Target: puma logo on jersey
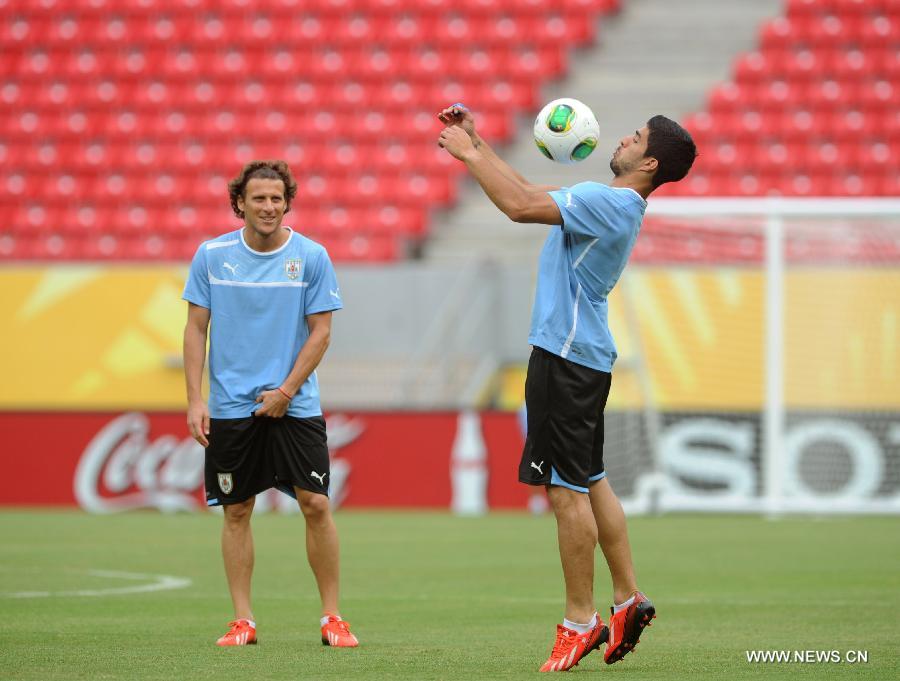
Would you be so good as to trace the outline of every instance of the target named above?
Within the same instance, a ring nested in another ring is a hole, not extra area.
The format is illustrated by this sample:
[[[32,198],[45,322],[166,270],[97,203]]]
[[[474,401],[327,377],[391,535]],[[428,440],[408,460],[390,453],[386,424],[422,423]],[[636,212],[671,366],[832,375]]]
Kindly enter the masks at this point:
[[[319,480],[320,484],[324,486],[324,479],[327,475],[327,473],[319,474],[314,471],[313,470],[310,474],[311,476],[316,478]]]
[[[544,462],[543,460],[539,463],[541,464],[536,464],[536,463],[532,461],[530,465],[539,472],[540,475],[543,475],[542,466]]]
[[[330,295],[336,299],[340,299],[339,289],[334,289],[336,290],[329,290]]]
[[[227,262],[223,262],[223,267],[230,270],[233,276],[236,276],[236,270],[239,266],[239,264],[237,264],[233,265]]]
[[[572,200],[572,193],[568,192],[567,194],[566,192],[566,203],[564,207],[567,208],[571,208],[576,206]]]

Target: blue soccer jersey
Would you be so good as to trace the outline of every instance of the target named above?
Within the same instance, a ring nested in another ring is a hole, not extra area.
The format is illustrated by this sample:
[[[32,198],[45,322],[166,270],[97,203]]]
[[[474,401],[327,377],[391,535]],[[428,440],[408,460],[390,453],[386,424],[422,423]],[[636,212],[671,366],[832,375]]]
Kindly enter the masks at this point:
[[[549,193],[560,209],[563,222],[560,229],[552,229],[546,240],[540,257],[537,285],[529,343],[583,366],[610,373],[617,355],[615,345],[608,327],[608,295],[620,277],[636,240],[646,207],[646,201],[632,189],[612,187],[594,182],[585,182]]]
[[[212,418],[247,418],[257,407],[256,398],[262,391],[278,388],[289,374],[308,336],[307,315],[340,309],[342,304],[334,268],[323,246],[293,231],[286,243],[273,252],[256,252],[246,244],[241,229],[203,243],[193,258],[183,296],[185,300],[210,310],[209,372],[210,378],[209,411]],[[294,397],[287,413],[296,417],[321,416],[317,377],[314,371]]]

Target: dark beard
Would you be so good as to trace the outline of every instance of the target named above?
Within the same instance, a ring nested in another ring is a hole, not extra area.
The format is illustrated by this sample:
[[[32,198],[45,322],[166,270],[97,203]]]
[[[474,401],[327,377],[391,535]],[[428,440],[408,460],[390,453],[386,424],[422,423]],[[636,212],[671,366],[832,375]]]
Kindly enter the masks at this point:
[[[621,167],[618,163],[617,159],[614,156],[610,161],[609,166],[615,178],[621,175],[622,171]]]

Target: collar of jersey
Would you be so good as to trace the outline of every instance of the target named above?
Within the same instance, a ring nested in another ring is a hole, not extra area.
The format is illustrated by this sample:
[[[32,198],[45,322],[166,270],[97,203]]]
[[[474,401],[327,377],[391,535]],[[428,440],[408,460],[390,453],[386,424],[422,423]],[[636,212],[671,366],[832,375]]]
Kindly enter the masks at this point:
[[[646,207],[647,202],[637,191],[630,187],[610,187],[617,190],[623,190],[632,192],[637,198],[642,206]]]
[[[264,252],[257,251],[251,248],[246,242],[243,235],[243,227],[239,230],[240,241],[244,248],[252,254],[259,257],[270,257],[279,253],[285,249],[291,241],[294,235],[293,230],[288,226],[284,226],[290,233],[288,238],[282,246],[272,251]]]

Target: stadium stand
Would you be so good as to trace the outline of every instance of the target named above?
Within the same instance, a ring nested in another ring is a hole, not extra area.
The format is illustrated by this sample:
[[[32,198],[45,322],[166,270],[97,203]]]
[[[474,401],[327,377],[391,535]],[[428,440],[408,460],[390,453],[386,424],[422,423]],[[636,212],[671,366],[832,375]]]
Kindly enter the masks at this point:
[[[0,208],[8,216],[0,230],[0,260],[185,260],[192,255],[199,241],[239,224],[227,207],[226,182],[243,163],[254,158],[286,158],[299,178],[296,224],[327,247],[336,261],[389,261],[399,258],[427,232],[431,210],[452,204],[461,168],[435,146],[435,112],[448,103],[468,97],[482,103],[480,124],[485,135],[502,143],[514,133],[515,116],[536,106],[541,83],[567,73],[569,48],[594,42],[597,16],[618,10],[618,0],[578,0],[561,5],[542,0],[305,0],[0,0]]]
[[[787,0],[784,14],[764,23],[759,32],[757,49],[739,57],[734,64],[732,79],[710,91],[706,110],[685,121],[703,151],[687,181],[661,190],[659,195],[718,196],[900,196],[900,2],[896,0]]]

